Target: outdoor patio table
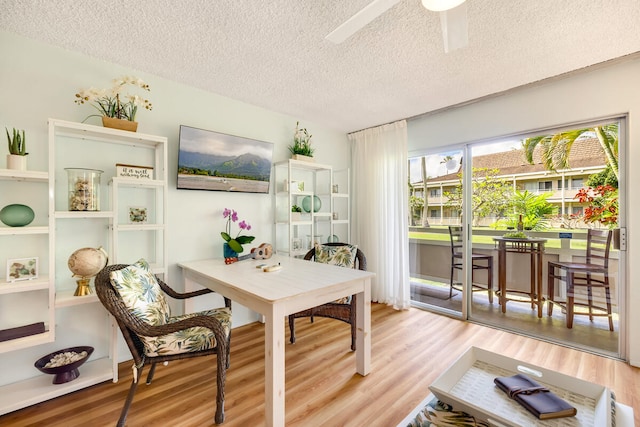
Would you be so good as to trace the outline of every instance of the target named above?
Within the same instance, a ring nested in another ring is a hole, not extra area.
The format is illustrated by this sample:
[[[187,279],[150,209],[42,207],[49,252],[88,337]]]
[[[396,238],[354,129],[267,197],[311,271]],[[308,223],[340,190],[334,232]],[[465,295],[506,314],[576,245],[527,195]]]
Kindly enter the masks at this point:
[[[507,301],[530,302],[532,310],[537,304],[538,317],[542,318],[542,308],[544,301],[542,289],[542,258],[544,251],[544,245],[547,240],[540,238],[523,238],[493,237],[498,246],[498,292],[502,313],[506,313],[506,305]],[[506,256],[507,252],[514,253],[529,253],[531,257],[530,280],[530,291],[526,291],[507,289],[506,282]],[[515,294],[524,294],[528,296],[528,300],[513,298],[508,297],[508,293]]]

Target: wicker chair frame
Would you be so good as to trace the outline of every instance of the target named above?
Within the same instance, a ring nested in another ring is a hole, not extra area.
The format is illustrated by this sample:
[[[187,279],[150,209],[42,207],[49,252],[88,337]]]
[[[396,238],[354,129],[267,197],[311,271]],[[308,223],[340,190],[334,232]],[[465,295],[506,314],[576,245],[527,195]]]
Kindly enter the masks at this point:
[[[310,317],[312,323],[315,315],[317,316],[335,319],[350,324],[351,328],[351,350],[356,351],[356,295],[352,295],[350,304],[341,304],[333,302],[314,307],[288,316],[288,320],[290,332],[290,341],[293,345],[296,341],[295,334],[295,318]],[[366,257],[360,249],[357,249],[356,257],[354,267],[356,269],[366,271],[367,265]],[[315,247],[304,256],[304,260],[311,260],[315,258]],[[334,242],[323,244],[329,246],[343,246],[347,245],[346,243]]]
[[[156,364],[169,361],[217,354],[217,391],[215,421],[218,425],[224,421],[224,388],[227,370],[229,366],[230,332],[228,338],[221,323],[214,317],[201,315],[188,318],[174,323],[157,326],[150,325],[131,314],[118,293],[110,283],[110,273],[129,266],[124,264],[108,265],[95,277],[95,286],[97,295],[103,305],[116,320],[134,360],[134,375],[128,395],[116,426],[123,427],[138,384],[138,377],[141,377],[145,365],[151,365],[147,378],[146,383],[150,384],[154,375]],[[201,351],[176,354],[153,356],[145,356],[144,345],[138,336],[159,336],[190,328],[196,326],[205,327],[213,331],[217,344],[215,348]],[[170,297],[182,300],[214,292],[208,289],[203,289],[186,293],[180,293],[175,291],[163,281],[157,278],[160,287]],[[226,307],[231,308],[231,302],[228,298],[224,298]]]

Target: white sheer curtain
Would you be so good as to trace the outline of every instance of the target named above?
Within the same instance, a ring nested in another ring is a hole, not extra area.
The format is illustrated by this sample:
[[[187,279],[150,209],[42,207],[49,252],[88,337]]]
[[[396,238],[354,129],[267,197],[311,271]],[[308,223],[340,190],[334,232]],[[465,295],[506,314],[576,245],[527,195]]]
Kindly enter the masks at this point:
[[[353,174],[353,210],[354,216],[353,241],[364,253],[367,259],[368,270],[375,272],[376,276],[372,283],[372,301],[389,304],[398,309],[408,309],[410,304],[408,227],[408,157],[406,120],[361,131],[348,135],[351,142]]]

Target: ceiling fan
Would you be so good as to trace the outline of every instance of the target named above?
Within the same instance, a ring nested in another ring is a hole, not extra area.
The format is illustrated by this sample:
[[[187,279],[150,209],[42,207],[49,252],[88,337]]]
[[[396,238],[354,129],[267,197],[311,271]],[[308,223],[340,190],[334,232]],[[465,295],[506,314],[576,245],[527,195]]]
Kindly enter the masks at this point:
[[[423,6],[429,10],[440,13],[441,22],[444,44],[444,49],[446,53],[465,46],[468,44],[468,31],[467,10],[465,0],[422,0]],[[402,0],[373,0],[371,3],[350,18],[324,38],[338,45],[374,20]]]

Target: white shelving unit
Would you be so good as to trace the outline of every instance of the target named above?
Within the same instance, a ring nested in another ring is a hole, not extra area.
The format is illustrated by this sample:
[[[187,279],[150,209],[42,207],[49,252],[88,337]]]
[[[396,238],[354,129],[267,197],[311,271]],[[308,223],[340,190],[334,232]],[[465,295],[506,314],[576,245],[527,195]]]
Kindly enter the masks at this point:
[[[331,166],[291,159],[274,164],[275,200],[274,206],[275,230],[275,251],[302,258],[315,242],[322,243],[333,241],[348,242],[350,237],[349,174],[348,170],[334,172]],[[303,208],[300,218],[295,218],[291,210],[293,204]]]
[[[10,227],[0,223],[0,244],[2,256],[0,266],[0,329],[8,329],[43,322],[45,326],[45,332],[6,341],[0,342],[0,354],[14,351],[54,341],[55,335],[55,317],[54,302],[55,294],[46,265],[41,262],[47,258],[50,238],[47,218],[46,199],[49,175],[43,171],[24,171],[0,169],[0,194],[2,194],[2,206],[17,203],[32,207],[36,216],[32,223],[23,227]],[[27,258],[38,257],[40,262],[38,278],[29,280],[9,282],[6,269],[7,259]],[[25,307],[25,302],[36,300],[32,307]],[[5,394],[0,387],[0,393]]]
[[[31,243],[29,247],[37,247],[41,265],[39,278],[28,282],[6,283],[6,278],[0,275],[0,303],[6,298],[29,293],[31,301],[40,308],[40,318],[27,317],[23,324],[45,321],[46,333],[0,343],[0,353],[20,350],[46,343],[44,354],[68,347],[67,342],[93,346],[95,350],[88,362],[80,367],[80,377],[65,384],[52,385],[52,376],[42,374],[0,386],[0,415],[107,380],[117,381],[117,345],[119,332],[114,321],[100,303],[96,295],[73,296],[77,284],[67,266],[68,258],[75,250],[86,247],[103,247],[109,255],[109,263],[132,263],[143,257],[148,260],[157,274],[165,275],[167,266],[166,223],[167,193],[167,138],[51,119],[49,123],[49,172],[25,172],[0,170],[0,182],[9,181],[11,185],[21,185],[23,181],[39,183],[43,188],[42,211],[35,209],[37,218],[48,218],[46,224],[41,222],[21,228],[0,227],[0,239],[23,239],[34,236],[47,239],[48,244]],[[80,168],[101,170],[100,211],[70,211],[68,181],[65,168]],[[119,178],[116,173],[117,163],[149,166],[153,167],[153,177],[149,179]],[[146,208],[146,221],[138,222],[128,221],[130,207]],[[25,360],[25,367],[34,365],[34,360]]]
[[[351,214],[350,191],[351,186],[349,169],[333,171],[332,180],[332,215],[331,232],[333,239],[339,241],[347,243],[350,242],[351,230]]]
[[[166,172],[161,179],[153,179],[147,180],[124,178],[113,178],[110,183],[110,205],[115,213],[111,219],[112,236],[111,243],[114,255],[111,263],[125,263],[132,262],[139,252],[132,252],[131,249],[139,251],[141,244],[145,247],[145,257],[155,273],[162,276],[166,273],[166,266],[168,255],[168,251],[166,243],[166,233],[165,214],[167,210],[167,197]],[[144,221],[136,222],[131,220],[129,209],[143,208],[146,213]],[[143,201],[142,206],[133,201]],[[123,203],[124,200],[129,200],[131,204]]]

